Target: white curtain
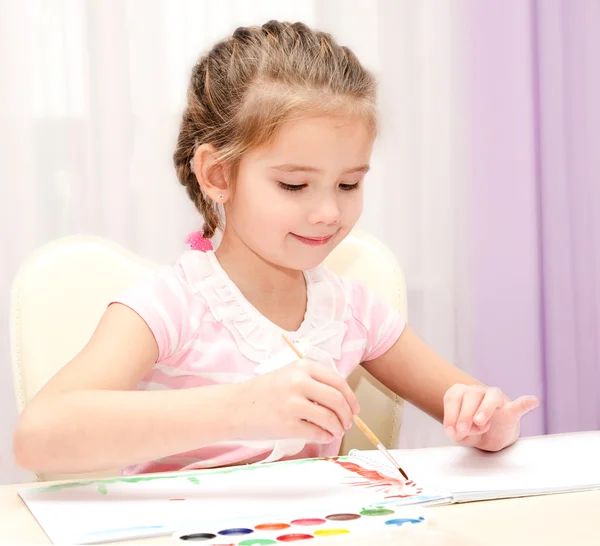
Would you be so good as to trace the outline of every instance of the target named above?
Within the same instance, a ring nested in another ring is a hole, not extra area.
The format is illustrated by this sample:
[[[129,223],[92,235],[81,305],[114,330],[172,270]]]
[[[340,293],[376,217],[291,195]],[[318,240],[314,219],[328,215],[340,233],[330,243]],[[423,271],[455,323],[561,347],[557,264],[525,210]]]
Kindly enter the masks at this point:
[[[0,227],[2,234],[0,281],[0,419],[0,484],[31,479],[16,468],[12,460],[11,439],[16,417],[9,349],[8,313],[10,284],[22,260],[37,247],[60,236],[84,232],[108,237],[150,259],[170,264],[182,250],[185,235],[201,224],[175,177],[171,159],[191,65],[205,49],[240,25],[259,24],[269,19],[298,20],[334,33],[338,40],[351,46],[366,65],[377,73],[381,83],[382,131],[369,177],[366,209],[360,227],[380,237],[393,249],[408,277],[410,322],[439,352],[467,368],[471,367],[464,333],[469,331],[464,294],[461,213],[460,209],[464,160],[456,128],[460,115],[453,44],[458,34],[448,1],[303,0],[219,0],[0,0]],[[403,427],[401,445],[414,447],[444,443],[441,427],[409,407]]]

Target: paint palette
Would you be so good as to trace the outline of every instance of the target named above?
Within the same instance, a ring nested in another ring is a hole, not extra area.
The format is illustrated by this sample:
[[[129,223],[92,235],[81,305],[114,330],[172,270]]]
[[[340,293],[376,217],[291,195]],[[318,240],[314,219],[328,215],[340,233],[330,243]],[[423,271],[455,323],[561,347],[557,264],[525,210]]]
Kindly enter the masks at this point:
[[[284,518],[274,519],[239,518],[210,523],[174,533],[173,538],[179,543],[192,543],[199,542],[207,546],[252,546],[275,545],[321,538],[363,533],[367,534],[380,533],[387,530],[421,524],[427,522],[426,510],[417,511],[406,507],[395,508],[387,505],[385,506],[373,506],[346,512],[331,513],[324,515],[313,513],[297,519],[288,520]]]

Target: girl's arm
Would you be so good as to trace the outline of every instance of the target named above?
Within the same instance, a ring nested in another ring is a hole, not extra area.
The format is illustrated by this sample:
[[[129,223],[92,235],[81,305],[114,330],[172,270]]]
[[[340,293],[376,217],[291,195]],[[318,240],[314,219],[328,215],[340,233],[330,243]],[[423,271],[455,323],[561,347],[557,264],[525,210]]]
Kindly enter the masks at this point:
[[[444,424],[446,435],[456,443],[493,451],[501,449],[514,442],[518,437],[520,429],[520,418],[539,404],[535,396],[523,396],[511,402],[499,389],[486,386],[447,361],[434,351],[407,326],[396,342],[386,353],[375,359],[364,363],[365,369],[402,398],[418,407]]]
[[[222,385],[203,388],[201,396],[197,389],[140,392],[131,390],[152,367],[157,357],[157,345],[148,325],[133,311],[124,305],[116,303],[109,306],[87,346],[44,386],[22,413],[14,435],[14,455],[19,466],[39,472],[85,472],[123,466],[193,449],[200,443],[209,444],[236,435],[226,414],[231,405],[231,389]]]
[[[153,366],[159,354],[155,338],[143,319],[127,306],[115,303],[108,308],[87,346],[44,386],[22,413],[14,435],[14,455],[19,466],[41,473],[89,472],[130,465],[192,450],[221,441],[299,438],[318,443],[328,443],[344,434],[358,408],[355,396],[341,376],[321,365],[306,361],[299,361],[265,375],[240,383],[161,391],[131,391]]]

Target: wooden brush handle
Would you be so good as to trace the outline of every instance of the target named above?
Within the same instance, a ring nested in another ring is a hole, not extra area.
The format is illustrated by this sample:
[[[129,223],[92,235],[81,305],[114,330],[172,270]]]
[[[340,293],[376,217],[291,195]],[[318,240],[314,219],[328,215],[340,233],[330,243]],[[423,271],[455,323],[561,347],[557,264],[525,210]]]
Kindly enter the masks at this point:
[[[353,419],[355,423],[359,428],[372,443],[376,447],[382,443],[379,440],[375,435],[358,415],[354,415]]]
[[[282,334],[282,337],[287,344],[294,352],[298,357],[299,359],[303,359],[305,358],[302,354],[296,347],[289,339],[285,334]]]

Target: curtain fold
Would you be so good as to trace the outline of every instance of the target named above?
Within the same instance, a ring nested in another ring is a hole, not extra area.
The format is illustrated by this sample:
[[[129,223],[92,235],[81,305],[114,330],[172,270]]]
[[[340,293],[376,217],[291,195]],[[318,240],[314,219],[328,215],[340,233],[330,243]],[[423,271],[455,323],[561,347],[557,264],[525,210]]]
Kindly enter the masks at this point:
[[[524,418],[523,433],[534,434],[596,429],[600,426],[600,404],[596,393],[600,382],[600,103],[600,2],[589,0],[574,2],[551,0],[522,2],[517,0],[500,3],[468,1],[464,3],[462,55],[465,87],[463,99],[469,107],[467,139],[471,166],[466,197],[472,232],[469,238],[469,270],[472,281],[473,357],[478,374],[484,381],[501,386],[511,396],[527,393],[540,395],[542,407]]]

